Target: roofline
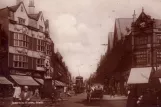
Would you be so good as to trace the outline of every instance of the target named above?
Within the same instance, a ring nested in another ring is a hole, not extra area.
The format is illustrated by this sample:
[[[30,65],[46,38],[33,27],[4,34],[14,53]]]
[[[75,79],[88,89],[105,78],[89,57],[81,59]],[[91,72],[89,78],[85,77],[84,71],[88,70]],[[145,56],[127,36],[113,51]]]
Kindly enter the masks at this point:
[[[115,18],[116,20],[119,19],[134,19],[132,18]]]
[[[0,11],[4,9],[9,9],[11,11],[16,12],[17,11],[17,10],[21,4],[23,4],[27,15],[28,17],[28,18],[32,19],[36,21],[38,21],[42,13],[43,15],[43,12],[41,11],[38,12],[38,17],[36,19],[30,16],[30,15],[27,11],[26,6],[25,8],[24,2],[20,2],[20,3],[16,5],[12,5],[14,6],[18,6],[18,8],[17,7],[16,11],[14,11],[10,8],[12,7],[11,5],[9,8],[8,6],[0,9]],[[45,19],[44,21],[44,26],[45,24]]]
[[[6,9],[8,9],[8,5],[7,7],[1,8],[0,11]]]

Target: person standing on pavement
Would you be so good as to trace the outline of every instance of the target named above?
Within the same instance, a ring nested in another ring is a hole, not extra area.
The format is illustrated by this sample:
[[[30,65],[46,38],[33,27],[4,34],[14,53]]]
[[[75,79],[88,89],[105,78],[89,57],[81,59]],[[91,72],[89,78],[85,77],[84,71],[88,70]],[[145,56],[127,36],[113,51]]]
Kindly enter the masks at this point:
[[[24,102],[29,101],[30,101],[32,96],[31,95],[30,90],[29,92],[28,86],[24,86],[24,90],[22,91],[20,95],[20,99],[19,100]]]
[[[19,87],[16,83],[14,87],[13,86],[14,90],[13,99],[14,101],[18,101],[18,100],[20,97],[21,91],[21,87]]]

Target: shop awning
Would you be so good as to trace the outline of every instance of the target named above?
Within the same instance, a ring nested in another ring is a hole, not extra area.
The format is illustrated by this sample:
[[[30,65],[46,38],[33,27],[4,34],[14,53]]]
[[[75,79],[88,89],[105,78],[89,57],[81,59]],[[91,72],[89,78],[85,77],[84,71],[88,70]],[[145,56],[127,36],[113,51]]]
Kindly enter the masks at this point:
[[[39,86],[39,84],[30,76],[23,76],[15,75],[11,75],[11,76],[16,83],[20,85],[34,86]]]
[[[35,78],[34,78],[36,81],[42,85],[44,84],[44,80],[43,79]]]
[[[62,81],[55,80],[55,86],[62,86],[62,87],[66,86],[65,83],[61,82]],[[54,85],[54,81],[53,79],[53,83]]]
[[[132,68],[129,76],[128,81],[127,83],[130,84],[142,84],[150,82],[149,81],[149,79],[152,69],[151,67],[147,67],[143,68]]]
[[[1,77],[0,75],[0,84],[8,85],[12,85],[12,82],[11,82],[7,79],[5,77]]]

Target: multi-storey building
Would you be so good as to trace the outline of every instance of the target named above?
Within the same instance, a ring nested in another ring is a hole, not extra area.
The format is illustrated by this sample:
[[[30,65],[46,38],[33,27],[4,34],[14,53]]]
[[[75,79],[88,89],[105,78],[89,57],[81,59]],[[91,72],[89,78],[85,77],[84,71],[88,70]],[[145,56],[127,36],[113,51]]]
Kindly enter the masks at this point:
[[[132,61],[132,67],[128,81],[129,84],[139,84],[139,83],[143,84],[148,83],[152,73],[152,71],[156,71],[156,69],[161,63],[161,49],[160,40],[161,30],[160,32],[161,26],[161,20],[157,19],[153,19],[143,11],[142,11],[139,17],[136,20],[135,13],[133,19],[131,35],[132,35],[132,54],[133,52]],[[135,78],[137,75],[137,79]]]
[[[50,66],[51,52],[51,48],[55,48],[52,46],[54,46],[53,42],[50,37],[49,32],[49,21],[44,19],[43,13],[41,12],[35,13],[34,8],[35,8],[33,0],[30,0],[28,8],[26,8],[22,0],[17,0],[17,4],[14,6],[8,7],[1,9],[0,10],[0,25],[6,35],[6,45],[4,45],[7,51],[5,56],[2,60],[0,74],[8,77],[10,76],[16,81],[15,79],[23,79],[24,77],[19,75],[26,75],[41,78],[43,78],[44,74],[45,74],[46,68],[50,67],[52,69]]]

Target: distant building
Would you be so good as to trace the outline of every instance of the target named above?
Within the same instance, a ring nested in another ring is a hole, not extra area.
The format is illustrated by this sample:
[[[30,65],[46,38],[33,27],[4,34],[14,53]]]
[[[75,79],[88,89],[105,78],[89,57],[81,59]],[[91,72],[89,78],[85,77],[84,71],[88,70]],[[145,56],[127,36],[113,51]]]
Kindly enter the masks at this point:
[[[116,45],[120,40],[124,40],[126,35],[128,35],[130,33],[131,29],[131,24],[133,20],[132,18],[118,18],[115,20],[114,33],[114,46],[116,46]]]
[[[109,32],[108,37],[108,52],[110,52],[111,51],[113,47],[113,43],[114,39],[113,32]]]
[[[1,65],[0,74],[8,77],[13,75],[16,77],[12,79],[19,78],[19,80],[23,79],[22,75],[36,77],[34,78],[39,78],[43,79],[45,74],[46,76],[52,75],[51,72],[53,69],[51,66],[51,49],[54,48],[54,44],[50,37],[49,30],[49,21],[44,19],[43,13],[41,12],[35,13],[34,8],[35,10],[34,1],[30,0],[28,9],[25,5],[24,6],[23,0],[17,0],[17,4],[13,6],[0,9],[0,25],[6,35],[6,43],[5,47],[7,52],[5,56],[1,60]],[[46,72],[48,67],[52,70],[47,73],[47,75]],[[1,37],[4,35],[0,35]]]

